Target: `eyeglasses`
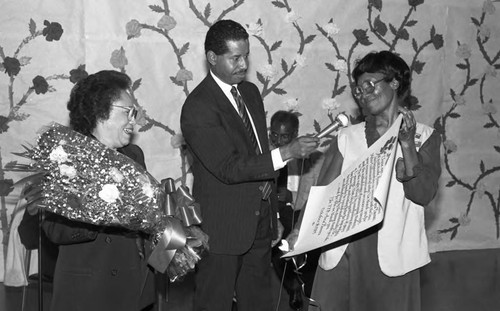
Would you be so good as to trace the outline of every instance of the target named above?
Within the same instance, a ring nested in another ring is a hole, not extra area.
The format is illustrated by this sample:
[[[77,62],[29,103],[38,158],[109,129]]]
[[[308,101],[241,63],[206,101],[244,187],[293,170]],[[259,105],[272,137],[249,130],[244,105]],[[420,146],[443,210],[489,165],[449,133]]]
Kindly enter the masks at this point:
[[[131,121],[136,119],[138,111],[135,107],[127,107],[116,105],[111,105],[111,106],[123,109],[127,111],[128,116],[128,120]]]
[[[381,78],[381,79],[373,81],[369,80],[370,81],[364,81],[361,86],[355,86],[353,89],[353,94],[357,99],[361,98],[364,94],[370,94],[374,92],[376,84],[386,79],[385,77]]]
[[[277,144],[276,143],[280,145],[283,144],[283,145],[289,143],[293,138],[294,134],[292,133],[283,133],[283,134],[272,131],[271,131],[269,135],[270,139],[273,144]]]

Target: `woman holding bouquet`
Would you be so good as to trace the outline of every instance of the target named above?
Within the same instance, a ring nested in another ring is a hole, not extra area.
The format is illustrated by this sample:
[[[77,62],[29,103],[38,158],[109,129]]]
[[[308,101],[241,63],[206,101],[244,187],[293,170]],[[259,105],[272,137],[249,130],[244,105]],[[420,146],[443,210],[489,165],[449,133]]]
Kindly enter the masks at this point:
[[[56,265],[51,310],[128,310],[133,311],[150,309],[154,301],[154,275],[146,263],[151,246],[145,234],[117,227],[98,226],[76,221],[48,212],[44,224],[44,229],[48,237],[59,246],[59,254]],[[70,125],[73,130],[98,141],[110,149],[114,149],[130,158],[145,168],[143,151],[137,146],[130,143],[132,138],[137,111],[134,106],[134,101],[130,93],[131,80],[127,75],[116,71],[101,71],[87,77],[76,84],[72,90],[67,107],[69,111]]]

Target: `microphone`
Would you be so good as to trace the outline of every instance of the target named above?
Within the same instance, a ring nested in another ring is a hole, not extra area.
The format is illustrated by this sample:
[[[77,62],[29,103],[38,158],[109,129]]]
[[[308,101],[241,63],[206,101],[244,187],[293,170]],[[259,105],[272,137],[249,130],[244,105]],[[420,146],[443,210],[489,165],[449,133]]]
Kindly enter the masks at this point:
[[[343,113],[341,113],[336,116],[334,122],[329,125],[319,133],[313,137],[322,138],[327,135],[341,127],[345,127],[349,124],[349,120],[347,116]]]

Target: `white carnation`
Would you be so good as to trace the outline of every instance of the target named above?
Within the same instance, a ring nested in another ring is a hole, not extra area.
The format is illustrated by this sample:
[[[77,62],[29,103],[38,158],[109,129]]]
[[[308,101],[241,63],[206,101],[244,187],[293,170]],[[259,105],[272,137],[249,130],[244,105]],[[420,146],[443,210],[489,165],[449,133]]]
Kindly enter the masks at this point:
[[[115,182],[120,183],[123,181],[124,177],[120,170],[114,167],[111,168],[109,173],[111,177]]]
[[[154,190],[151,184],[149,183],[147,183],[142,185],[142,190],[143,194],[147,196],[149,198],[153,198],[154,194]]]
[[[98,194],[101,199],[108,203],[114,203],[119,198],[120,194],[118,188],[113,184],[105,184],[102,188],[102,189]]]
[[[70,179],[72,179],[76,177],[77,176],[77,172],[75,168],[72,166],[65,164],[61,164],[59,167],[60,173],[61,175],[66,176]]]
[[[50,160],[53,161],[60,163],[68,161],[68,154],[66,153],[61,145],[59,145],[59,146],[52,150],[52,151],[49,156]]]

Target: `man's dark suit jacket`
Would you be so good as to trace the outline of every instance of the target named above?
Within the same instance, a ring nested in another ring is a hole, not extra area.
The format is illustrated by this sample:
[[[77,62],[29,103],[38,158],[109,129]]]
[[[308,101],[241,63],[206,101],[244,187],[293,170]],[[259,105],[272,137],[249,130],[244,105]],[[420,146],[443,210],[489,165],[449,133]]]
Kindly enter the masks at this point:
[[[268,143],[265,112],[261,96],[256,86],[248,82],[243,82],[238,85],[238,89],[249,111],[254,122],[263,153],[258,155],[254,149],[241,119],[229,100],[210,74],[191,92],[182,108],[181,121],[181,129],[186,142],[193,155],[193,164],[192,168],[194,177],[193,194],[201,206],[203,220],[202,228],[210,237],[210,251],[214,253],[236,255],[242,254],[249,249],[254,241],[262,195],[260,188],[265,180],[273,180],[273,192],[270,197],[271,205],[272,227],[276,228],[277,199],[274,180],[278,175],[274,170]],[[276,229],[273,236],[276,237]]]
[[[146,262],[149,251],[148,242],[139,237],[137,233],[118,228],[101,227],[70,220],[49,212],[43,226],[49,240],[59,245],[59,254],[55,269],[53,293],[51,304],[51,311],[82,310],[121,310],[136,311],[154,302],[154,277]],[[118,150],[145,168],[143,151],[137,146],[131,144]],[[136,244],[141,240],[146,243],[144,259],[139,256],[140,245]]]

